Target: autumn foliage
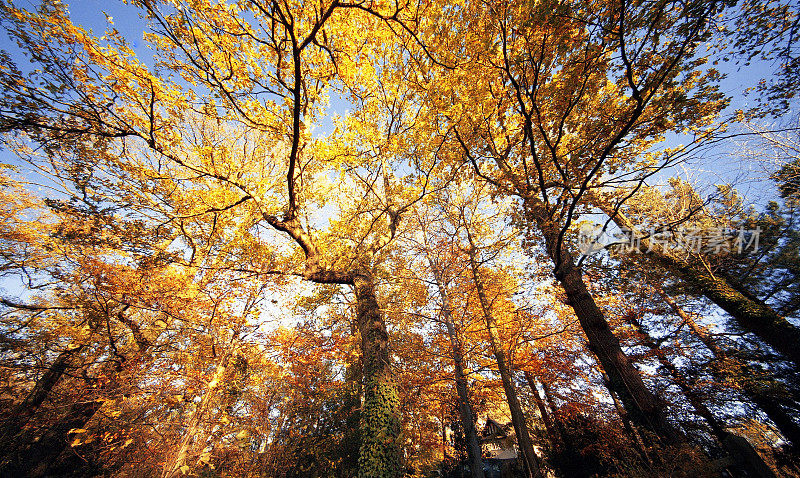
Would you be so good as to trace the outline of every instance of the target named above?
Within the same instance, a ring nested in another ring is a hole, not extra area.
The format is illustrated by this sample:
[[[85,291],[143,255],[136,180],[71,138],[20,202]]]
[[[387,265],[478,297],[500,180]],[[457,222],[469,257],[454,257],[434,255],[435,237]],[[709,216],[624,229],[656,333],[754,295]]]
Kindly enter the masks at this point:
[[[0,279],[0,477],[88,476],[151,477],[381,477],[800,476],[799,261],[796,128],[766,125],[791,113],[797,69],[798,10],[792,2],[772,1],[381,1],[135,0],[118,5],[93,28],[70,15],[82,7],[49,0],[32,5],[1,0],[0,19],[8,38],[0,55]],[[775,154],[776,163],[722,184],[703,172],[707,154],[744,155],[743,136]],[[753,62],[764,77],[731,88],[725,77]],[[748,180],[760,180],[758,198],[735,189]],[[690,229],[706,247],[681,248]]]

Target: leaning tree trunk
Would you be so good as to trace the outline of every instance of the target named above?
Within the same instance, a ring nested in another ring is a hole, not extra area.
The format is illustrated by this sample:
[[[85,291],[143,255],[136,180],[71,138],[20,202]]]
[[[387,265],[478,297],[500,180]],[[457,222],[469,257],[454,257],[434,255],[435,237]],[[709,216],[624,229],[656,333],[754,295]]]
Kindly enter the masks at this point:
[[[554,397],[553,396],[550,387],[546,381],[539,379],[538,380],[541,385],[543,394],[543,404],[551,412],[552,422],[560,439],[561,439],[565,446],[575,449],[576,448],[573,442],[572,437],[568,430],[566,429],[565,424],[557,409]],[[532,377],[536,380],[535,376]]]
[[[720,273],[712,273],[704,267],[675,256],[661,246],[652,244],[647,238],[641,238],[639,242],[640,249],[666,269],[676,271],[681,278],[696,290],[728,313],[742,329],[752,333],[793,362],[796,370],[800,370],[800,330],[794,326],[767,304],[752,294],[736,281]],[[611,205],[601,200],[595,200],[596,205],[613,220],[617,226],[633,233],[636,229],[632,221],[620,211],[615,211]]]
[[[529,372],[524,370],[524,376],[527,381],[530,388],[532,396],[541,416],[551,443],[554,448],[559,447],[563,439],[555,428],[551,417],[542,398],[539,394],[536,384],[536,378]]]
[[[67,415],[45,429],[41,435],[32,440],[26,440],[14,448],[12,452],[7,455],[0,466],[0,476],[29,477],[56,476],[58,475],[50,472],[50,468],[55,465],[60,454],[69,446],[69,431],[75,429],[82,429],[102,406],[103,401],[99,399],[92,399],[73,403],[69,408]]]
[[[36,381],[34,386],[23,401],[14,407],[0,430],[0,449],[7,451],[12,450],[16,442],[15,438],[30,419],[38,408],[45,400],[71,364],[73,357],[83,349],[84,345],[71,345],[64,351],[60,353],[42,376]]]
[[[69,448],[68,431],[74,429],[84,429],[105,402],[104,396],[111,395],[120,384],[120,364],[116,362],[106,362],[96,375],[96,379],[103,377],[107,378],[94,390],[98,395],[91,399],[75,402],[69,408],[66,415],[45,430],[43,434],[34,441],[16,445],[12,456],[9,452],[0,465],[0,476],[10,467],[16,470],[13,476],[54,476],[75,467],[72,460],[77,457],[72,453],[66,463],[58,458],[66,455],[65,451]],[[145,340],[138,327],[134,322],[125,318],[123,314],[128,307],[124,307],[116,316],[132,330],[139,354],[145,354],[151,345],[149,341]]]
[[[464,371],[462,347],[454,326],[448,295],[437,269],[428,257],[434,275],[434,279],[439,290],[442,303],[442,318],[445,324],[450,341],[452,357],[454,364],[455,385],[459,398],[459,410],[466,440],[472,478],[484,478],[481,447],[478,439],[474,414],[469,397],[467,380]]]
[[[752,333],[789,359],[794,365],[795,370],[800,370],[800,330],[762,301],[749,293],[736,288],[731,280],[727,280],[723,274],[712,274],[705,269],[662,254],[654,255],[661,263],[678,271],[681,277],[706,297],[728,313],[742,329]]]
[[[565,445],[566,446],[575,449],[576,447],[573,442],[572,436],[565,426],[564,422],[556,406],[555,401],[549,386],[548,383],[542,380],[541,383],[545,404],[552,411],[553,423]]]
[[[545,382],[541,381],[542,388],[545,394],[544,398],[540,395],[536,385],[538,377],[525,370],[524,375],[530,388],[535,402],[541,413],[554,449],[560,449],[564,459],[559,465],[564,476],[584,478],[591,476],[591,471],[580,452],[575,446],[559,417],[556,415],[552,400],[549,396],[549,388]],[[548,405],[545,400],[551,403],[548,411]]]
[[[643,345],[651,350],[662,368],[668,372],[673,381],[678,387],[687,399],[699,416],[706,420],[710,427],[714,436],[715,436],[721,444],[728,434],[725,430],[725,426],[704,403],[702,395],[693,387],[689,380],[670,360],[645,328],[641,324],[631,317],[626,317],[626,322],[639,334]]]
[[[769,391],[774,387],[766,387],[754,381],[760,374],[744,363],[733,373],[729,372],[727,367],[710,367],[716,379],[724,382],[731,381],[754,403],[765,412],[778,428],[782,435],[796,447],[800,444],[800,427],[790,413],[780,405],[784,400]],[[716,361],[721,362],[726,361],[726,353],[722,346],[708,333],[668,295],[661,290],[662,295],[667,303],[689,328],[693,333],[712,353]]]
[[[573,309],[588,340],[589,349],[594,353],[607,376],[609,389],[619,397],[633,423],[652,432],[667,444],[682,444],[686,439],[667,421],[664,405],[645,385],[640,374],[622,350],[618,339],[612,331],[603,313],[596,304],[583,279],[581,270],[576,266],[573,257],[559,240],[560,232],[558,225],[549,219],[549,214],[540,207],[530,204],[533,219],[545,240],[547,254],[555,264],[554,275],[564,289],[569,304]]]
[[[473,244],[468,252],[470,265],[476,289],[483,313],[489,337],[490,344],[496,359],[502,383],[511,414],[512,422],[527,472],[531,476],[538,477],[542,476],[538,459],[535,453],[526,422],[513,380],[513,375],[501,342],[495,319],[491,311],[490,303],[486,295],[484,286],[478,268],[475,248]]]
[[[359,478],[394,478],[399,476],[401,471],[399,398],[392,375],[388,346],[388,335],[385,322],[377,301],[372,275],[364,272],[354,275],[353,286],[356,299],[358,327],[361,337],[363,367],[364,401],[361,412],[360,433],[361,440],[359,458]]]
[[[629,411],[624,406],[616,393],[610,389],[607,375],[603,374],[604,382],[609,391],[615,410],[620,418],[624,429],[634,444],[634,449],[640,456],[644,462],[651,466],[655,464],[650,456],[647,445],[644,440],[638,428],[634,426],[631,420]]]
[[[732,457],[740,460],[742,465],[750,475],[761,477],[775,477],[774,473],[760,458],[756,460],[748,459],[741,459],[744,451],[735,436],[728,432],[725,426],[706,405],[701,394],[696,390],[685,376],[670,360],[645,328],[635,320],[628,318],[627,322],[640,334],[643,344],[653,352],[662,367],[667,370],[673,381],[681,390],[698,415],[705,419],[711,428],[712,433],[726,452]]]

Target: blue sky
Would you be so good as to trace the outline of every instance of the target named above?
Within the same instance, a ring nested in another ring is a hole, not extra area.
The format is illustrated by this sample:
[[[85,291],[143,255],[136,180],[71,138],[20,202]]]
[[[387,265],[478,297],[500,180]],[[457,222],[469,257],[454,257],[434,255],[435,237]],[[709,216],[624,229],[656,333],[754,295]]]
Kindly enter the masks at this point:
[[[749,202],[760,204],[776,197],[775,188],[767,178],[764,162],[742,160],[737,153],[743,138],[722,143],[687,163],[671,169],[655,177],[650,183],[664,183],[668,177],[679,175],[705,186],[710,194],[714,184],[733,184]],[[141,38],[148,24],[140,9],[116,0],[79,0],[69,3],[69,9],[74,21],[100,36],[108,26],[107,16],[113,19],[113,27],[120,31],[144,62],[152,65],[152,52]],[[739,69],[735,66],[720,63],[720,69],[728,75],[721,85],[724,92],[733,98],[728,113],[740,108],[745,109],[752,105],[752,99],[742,95],[743,89],[755,85],[763,74],[774,67],[768,64],[758,63]],[[343,113],[348,104],[343,100],[334,98],[331,111]],[[0,34],[0,48],[14,52],[15,48],[5,34]],[[3,150],[0,154],[0,161],[18,164],[17,160]],[[673,134],[666,142],[666,146],[678,144],[682,139]],[[26,1],[19,3],[33,9],[34,2]],[[327,126],[323,123],[317,131],[324,132]]]
[[[709,184],[739,182],[742,194],[754,202],[761,202],[767,196],[774,196],[774,189],[770,183],[764,179],[763,165],[737,161],[736,154],[738,145],[734,140],[716,148],[682,168],[670,170],[669,175],[684,175],[688,172],[704,183]],[[120,31],[145,63],[152,64],[148,60],[153,54],[142,39],[143,32],[147,27],[147,22],[140,9],[116,0],[103,1],[99,0],[79,0],[68,3],[70,13],[74,21],[100,36],[103,30],[108,27],[107,15],[113,19],[113,27]],[[720,63],[719,69],[728,76],[721,85],[724,92],[732,97],[730,111],[741,108],[745,109],[752,105],[752,99],[742,95],[743,89],[755,85],[763,74],[772,69],[772,65],[757,62],[750,66],[739,69],[734,66]],[[5,34],[0,34],[0,48],[13,52],[16,49]],[[345,101],[334,99],[332,111],[342,111],[348,106]],[[35,2],[26,1],[17,3],[34,9]],[[0,160],[14,160],[0,152]],[[742,172],[750,180],[745,183],[741,183]],[[668,144],[681,142],[678,138],[671,138]]]

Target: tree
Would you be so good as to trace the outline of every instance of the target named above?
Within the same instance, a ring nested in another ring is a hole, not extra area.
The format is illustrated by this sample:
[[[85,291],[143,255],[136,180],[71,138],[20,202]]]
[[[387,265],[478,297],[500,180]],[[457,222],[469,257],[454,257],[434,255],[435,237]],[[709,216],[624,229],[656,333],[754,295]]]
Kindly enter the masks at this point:
[[[455,386],[458,396],[460,418],[466,442],[471,474],[472,478],[482,478],[484,474],[482,458],[482,453],[475,422],[475,416],[471,402],[464,362],[464,347],[460,336],[463,332],[458,329],[454,320],[449,290],[450,284],[458,274],[452,271],[457,269],[456,263],[457,251],[452,250],[453,244],[449,244],[441,240],[436,241],[433,246],[429,243],[436,240],[435,236],[428,239],[429,231],[436,225],[426,224],[427,218],[416,217],[419,224],[422,241],[418,246],[426,257],[432,277],[432,283],[439,293],[440,307],[440,321],[445,327],[449,341],[455,379]]]
[[[240,210],[238,226],[245,231],[265,224],[292,239],[303,259],[274,270],[254,273],[289,273],[322,284],[333,283],[352,286],[358,303],[359,331],[362,339],[365,404],[362,414],[362,471],[368,476],[393,476],[399,467],[399,427],[396,391],[390,376],[387,331],[375,292],[374,262],[396,233],[400,218],[416,196],[425,193],[424,183],[401,197],[388,163],[408,159],[422,172],[432,168],[411,137],[397,139],[413,111],[402,90],[392,89],[375,76],[363,76],[364,67],[356,68],[357,51],[366,48],[375,58],[374,72],[398,59],[391,25],[405,21],[405,37],[413,36],[413,12],[334,2],[314,7],[255,3],[227,8],[189,9],[178,3],[141,4],[155,29],[147,38],[162,55],[158,63],[163,75],[146,68],[116,31],[108,31],[104,41],[71,24],[62,5],[46,4],[36,15],[5,5],[4,13],[14,35],[42,67],[29,79],[6,57],[4,85],[16,85],[3,110],[2,130],[28,133],[49,154],[63,157],[72,152],[79,158],[86,140],[106,143],[110,151],[100,158],[116,171],[125,171],[155,190],[197,182],[209,189],[204,204],[187,215],[174,210],[161,211],[174,226],[184,218]],[[326,191],[326,174],[342,175],[340,181],[355,192],[341,203],[342,216],[327,233],[311,234],[313,206]],[[342,121],[338,130],[325,139],[314,137],[309,129],[325,107],[324,96],[335,84],[340,92],[351,95],[360,110]],[[354,218],[363,218],[357,233],[349,227],[344,238],[336,228]],[[339,28],[355,29],[363,34],[345,41],[333,33]],[[397,85],[406,79],[384,75],[383,79]],[[283,185],[275,181],[275,171],[284,171]],[[170,73],[182,78],[185,83],[171,81]],[[261,174],[241,174],[244,168]],[[132,187],[125,194],[140,196]],[[233,146],[243,145],[243,155]]]
[[[495,357],[509,406],[516,435],[522,454],[527,472],[532,476],[541,476],[540,465],[535,454],[526,422],[513,379],[513,373],[510,367],[510,363],[502,346],[490,300],[487,294],[477,256],[477,248],[470,234],[470,244],[467,252],[475,288],[486,325],[490,345]]]
[[[800,337],[800,331],[745,285],[757,275],[748,277],[756,267],[756,263],[751,263],[749,267],[742,267],[743,279],[736,279],[737,273],[728,267],[716,267],[709,271],[707,261],[696,254],[688,256],[667,245],[655,243],[641,232],[641,227],[612,200],[600,197],[595,202],[619,227],[636,235],[639,249],[662,266],[674,272],[695,289],[730,314],[743,329],[753,333],[797,364],[800,357],[794,344]],[[761,250],[750,251],[757,262],[769,254],[769,249],[774,248],[779,240],[774,226],[770,227],[754,218],[727,219],[726,215],[711,214],[705,216],[706,221],[716,217],[723,217],[726,224],[722,226],[713,221],[705,230],[759,231]],[[688,196],[677,196],[673,211],[699,211],[702,207],[702,202],[690,192]],[[663,227],[667,224],[680,224],[685,228],[693,226],[703,230],[692,221],[703,222],[695,216],[662,218],[664,224],[655,227]],[[659,200],[655,199],[646,207],[644,201],[639,208],[657,207],[665,211],[670,209],[656,204]],[[741,237],[743,247],[754,241],[753,237]],[[654,218],[649,217],[639,224],[651,223]],[[726,246],[730,253],[731,243]],[[761,239],[762,226],[765,233]]]
[[[564,289],[615,392],[629,410],[634,421],[668,442],[677,443],[683,440],[663,415],[663,407],[647,388],[623,352],[583,282],[580,268],[565,242],[565,234],[586,202],[586,192],[613,181],[618,171],[636,180],[637,175],[646,175],[662,156],[648,152],[666,131],[694,130],[701,137],[714,114],[726,103],[713,86],[717,74],[713,69],[700,73],[704,60],[695,56],[698,46],[710,36],[710,20],[722,5],[711,2],[685,2],[677,9],[632,2],[609,2],[589,8],[580,4],[543,2],[535,5],[507,4],[498,7],[468,3],[463,16],[465,46],[476,54],[457,68],[436,73],[442,77],[428,88],[426,99],[470,98],[453,104],[439,103],[455,140],[451,146],[465,157],[477,176],[493,185],[497,194],[516,196],[522,201],[519,217],[544,239],[546,252],[554,264],[554,274]],[[640,158],[638,170],[624,167],[625,163],[635,163]]]
[[[448,428],[462,435],[476,476],[482,471],[474,415],[508,408],[529,475],[543,474],[531,434],[535,406],[552,423],[540,436],[558,435],[585,451],[601,440],[596,462],[608,473],[661,468],[652,450],[673,452],[689,440],[669,418],[666,403],[649,389],[664,383],[663,377],[642,376],[614,318],[621,305],[604,302],[570,240],[579,216],[593,211],[592,198],[607,192],[635,193],[653,173],[676,161],[686,150],[657,148],[664,135],[683,132],[703,141],[722,125],[713,123],[727,101],[715,88],[721,76],[700,53],[716,36],[730,3],[690,0],[676,4],[612,0],[589,4],[578,2],[346,2],[187,1],[133,2],[150,24],[145,39],[155,54],[142,56],[111,24],[101,37],[71,22],[65,4],[47,0],[33,12],[3,2],[0,14],[20,53],[0,55],[0,132],[5,146],[41,175],[54,195],[43,202],[34,194],[14,198],[15,183],[1,180],[7,202],[0,217],[0,273],[19,273],[36,292],[2,299],[2,376],[8,397],[2,440],[16,443],[3,459],[3,469],[16,474],[132,474],[137,467],[146,475],[217,474],[352,475],[356,446],[359,477],[426,474],[447,457]],[[786,271],[772,286],[792,281],[792,240],[783,240],[771,267],[722,259],[716,269],[732,274],[752,265],[764,277]],[[533,291],[522,271],[534,261],[554,267],[540,297],[518,298]],[[438,219],[447,225],[411,247],[409,217],[425,226]],[[571,325],[575,314],[599,371]],[[526,371],[533,377],[533,396],[519,386]],[[523,230],[527,252],[514,248]],[[782,228],[777,211],[766,222]],[[491,232],[513,222],[508,235]],[[19,210],[37,217],[17,220]]]
[[[487,223],[502,216],[498,214],[493,217],[480,217],[481,201],[470,198],[454,198],[453,204],[445,211],[456,230],[457,247],[461,249],[462,260],[468,265],[466,273],[471,280],[471,287],[474,292],[477,313],[483,320],[487,342],[498,369],[526,472],[531,476],[538,476],[542,473],[539,459],[534,450],[526,420],[518,394],[511,363],[500,335],[495,304],[501,301],[508,292],[504,290],[502,274],[497,278],[490,279],[491,286],[487,285],[484,269],[483,249],[500,249],[506,244],[503,238],[488,247],[478,243],[478,237],[489,236]],[[481,192],[481,186],[474,185],[474,192]]]
[[[792,370],[788,375],[785,367],[772,363],[774,359],[757,348],[745,345],[734,329],[711,316],[711,324],[724,328],[721,334],[713,333],[711,329],[698,323],[702,316],[687,311],[679,304],[687,293],[691,293],[675,278],[645,265],[649,262],[645,254],[622,254],[614,257],[619,263],[606,265],[592,264],[592,268],[612,267],[621,271],[612,277],[605,278],[607,288],[617,301],[625,305],[614,313],[623,318],[633,330],[634,337],[641,337],[644,331],[645,346],[652,350],[664,348],[654,353],[662,368],[667,371],[693,408],[712,428],[720,443],[724,443],[732,420],[723,413],[725,401],[748,401],[761,409],[777,426],[789,441],[796,433],[797,422],[793,417],[795,381]],[[682,361],[688,361],[688,367],[679,368],[671,361],[664,362],[667,342]],[[647,327],[669,333],[656,340],[645,331]],[[652,206],[649,210],[659,216],[659,208]],[[734,456],[738,456],[741,451],[727,450]],[[657,316],[646,321],[643,317],[650,314]],[[671,208],[680,216],[679,208]],[[701,345],[700,351],[693,343]]]

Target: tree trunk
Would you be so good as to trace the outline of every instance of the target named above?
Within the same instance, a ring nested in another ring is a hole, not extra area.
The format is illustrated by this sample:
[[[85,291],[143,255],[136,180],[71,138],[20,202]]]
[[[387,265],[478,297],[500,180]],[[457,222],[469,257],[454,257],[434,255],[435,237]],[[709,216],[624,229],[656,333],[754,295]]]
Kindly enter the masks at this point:
[[[98,400],[76,402],[71,406],[67,415],[46,429],[37,439],[29,440],[19,445],[5,457],[0,467],[0,476],[31,477],[58,476],[58,472],[52,473],[51,468],[61,454],[69,444],[69,430],[83,428],[101,406],[104,401]]]
[[[698,415],[705,419],[720,444],[730,456],[740,461],[750,475],[762,477],[775,477],[774,472],[766,465],[761,457],[750,448],[751,455],[748,460],[747,454],[740,443],[741,438],[734,436],[726,430],[725,426],[704,403],[703,398],[692,386],[684,375],[666,356],[663,350],[659,348],[656,342],[639,323],[631,318],[627,322],[641,335],[644,345],[653,351],[661,366],[668,371],[674,382],[681,390]]]
[[[544,398],[540,395],[536,384],[538,380],[532,373],[526,371],[524,375],[532,391],[534,399],[542,415],[554,449],[560,449],[564,459],[559,463],[563,476],[576,477],[582,478],[591,476],[591,472],[579,450],[577,450],[569,435],[555,411],[552,399],[549,395],[549,388],[546,383],[540,381],[544,394]]]
[[[495,318],[492,314],[490,303],[486,295],[476,260],[476,251],[473,244],[469,251],[469,260],[476,289],[484,316],[490,343],[496,359],[503,386],[511,414],[512,422],[528,476],[538,477],[542,476],[538,459],[535,454],[526,422],[513,380],[513,375],[510,367],[497,330]]]
[[[555,265],[554,275],[564,289],[569,303],[574,311],[588,340],[588,347],[593,352],[607,376],[609,389],[618,396],[632,421],[635,425],[651,431],[660,439],[669,444],[679,444],[685,441],[683,436],[667,421],[664,404],[648,390],[636,368],[630,362],[621,347],[618,339],[612,331],[604,315],[595,302],[583,280],[581,271],[575,264],[574,258],[559,241],[559,228],[542,208],[529,204],[532,208],[532,217],[545,239],[547,253]]]
[[[677,270],[684,280],[733,317],[738,326],[744,330],[752,333],[789,359],[793,364],[795,370],[800,370],[800,338],[800,330],[790,323],[757,297],[742,291],[733,286],[733,281],[727,280],[723,275],[717,274],[713,275],[705,269],[662,255],[656,255],[660,262]]]
[[[775,423],[782,435],[796,447],[800,444],[800,427],[791,415],[781,405],[782,400],[769,392],[772,387],[766,387],[753,381],[753,377],[757,377],[761,374],[744,364],[739,367],[738,372],[728,372],[726,368],[712,367],[712,372],[717,379],[723,382],[732,380],[744,394],[766,413],[769,418]],[[667,303],[673,310],[689,327],[694,334],[712,353],[716,361],[721,362],[726,361],[726,353],[713,337],[708,333],[668,295],[661,291],[662,295]]]
[[[551,442],[554,448],[558,447],[562,441],[562,437],[560,437],[558,432],[555,428],[552,419],[540,394],[536,385],[536,378],[529,372],[524,370],[524,375],[531,390],[532,396],[541,416]]]
[[[561,439],[566,447],[575,448],[572,438],[565,426],[558,412],[549,386],[547,382],[541,380],[542,389],[544,396],[544,403],[552,411],[553,423]]]
[[[700,393],[692,386],[687,378],[668,358],[656,342],[642,326],[636,321],[629,317],[627,321],[632,328],[640,334],[643,344],[651,350],[654,354],[662,368],[668,372],[673,381],[680,389],[699,416],[706,420],[712,431],[721,444],[728,434],[725,430],[724,424],[720,422],[710,409],[706,406]]]
[[[59,381],[70,364],[74,355],[79,353],[85,345],[70,345],[66,350],[60,353],[47,370],[36,382],[34,386],[23,401],[13,408],[0,432],[0,448],[7,451],[12,449],[14,439],[46,398]]]
[[[67,436],[69,429],[84,429],[106,400],[99,395],[96,399],[76,402],[71,405],[66,415],[50,427],[39,437],[34,442],[22,444],[16,444],[0,465],[0,476],[5,471],[7,466],[16,466],[17,471],[11,474],[18,476],[46,476],[55,475],[74,467],[76,456],[71,450],[67,451],[69,443]],[[119,362],[106,362],[95,377],[112,377],[94,390],[101,395],[108,395],[120,385],[119,368]],[[137,342],[140,354],[144,354],[151,343],[142,339],[141,332],[132,329]],[[124,319],[123,313],[126,308],[117,314],[119,318]],[[122,320],[130,327],[133,322],[126,320]],[[59,460],[60,455],[65,459]],[[71,455],[66,455],[65,450]]]
[[[607,375],[603,374],[604,382],[609,391],[615,409],[622,422],[623,427],[633,442],[635,451],[639,454],[643,461],[652,466],[654,463],[648,452],[648,448],[637,428],[632,425],[629,412],[625,408],[618,396],[614,391],[609,388],[609,383]]]
[[[796,370],[800,370],[800,331],[768,305],[752,294],[736,281],[722,274],[713,274],[702,266],[693,264],[670,253],[660,245],[655,246],[647,238],[642,238],[639,243],[640,250],[667,269],[676,271],[683,280],[711,301],[727,312],[743,330],[751,332],[793,362]],[[597,199],[594,203],[622,229],[635,232],[636,228],[632,221],[620,211],[615,212],[611,204]]]
[[[353,284],[356,299],[358,326],[361,337],[363,367],[364,399],[361,415],[360,432],[361,440],[359,458],[359,478],[395,478],[401,474],[399,399],[392,375],[388,346],[388,335],[385,322],[377,301],[372,276],[366,272],[354,275]]]
[[[467,380],[464,371],[462,347],[454,326],[448,295],[437,269],[429,257],[429,261],[442,302],[442,318],[445,324],[450,341],[454,370],[456,390],[459,397],[459,410],[467,444],[467,450],[472,478],[484,478],[481,446],[478,439],[474,414],[469,397]]]

